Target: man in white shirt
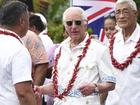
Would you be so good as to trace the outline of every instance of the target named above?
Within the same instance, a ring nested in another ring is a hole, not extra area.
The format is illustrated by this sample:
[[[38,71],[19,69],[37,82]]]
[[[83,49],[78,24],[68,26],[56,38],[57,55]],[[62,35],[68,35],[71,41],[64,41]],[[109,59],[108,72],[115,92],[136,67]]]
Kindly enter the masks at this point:
[[[114,89],[115,85],[115,78],[113,75],[112,70],[113,68],[111,64],[111,61],[108,49],[99,42],[91,37],[86,33],[87,23],[87,18],[85,17],[84,10],[78,7],[70,7],[64,12],[63,17],[63,21],[65,28],[69,35],[69,37],[61,43],[59,47],[56,49],[55,56],[53,72],[53,76],[52,78],[53,82],[45,86],[37,87],[34,89],[40,93],[54,95],[54,105],[100,105],[100,100],[99,93],[106,92]]]
[[[116,89],[110,92],[109,93],[106,101],[106,105],[139,105],[140,103],[140,52],[140,27],[138,23],[137,22],[137,17],[138,13],[137,12],[137,8],[135,2],[132,0],[118,0],[116,3],[116,7],[115,11],[117,23],[120,28],[121,28],[119,32],[115,34],[113,38],[111,39],[110,48],[110,52],[112,60],[112,63],[116,69],[115,68],[116,84]]]
[[[32,87],[31,68],[31,60],[29,52],[27,50],[23,44],[21,40],[21,36],[22,38],[26,33],[28,29],[29,23],[29,18],[27,6],[23,3],[16,1],[10,1],[10,2],[6,4],[1,8],[0,17],[0,24],[1,22],[0,31],[0,50],[1,48],[0,55],[0,105],[37,105],[36,102]]]

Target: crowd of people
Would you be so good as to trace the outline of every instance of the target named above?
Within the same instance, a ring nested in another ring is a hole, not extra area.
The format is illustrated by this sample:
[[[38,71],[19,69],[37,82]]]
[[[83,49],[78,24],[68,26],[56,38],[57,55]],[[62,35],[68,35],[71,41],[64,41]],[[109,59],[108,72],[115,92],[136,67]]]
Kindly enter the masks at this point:
[[[54,43],[48,35],[47,31],[48,31],[47,27],[48,23],[44,15],[40,13],[29,13],[27,5],[20,1],[10,1],[8,2],[0,8],[0,40],[1,44],[0,45],[0,105],[138,105],[140,102],[140,53],[140,27],[137,21],[138,12],[136,4],[133,0],[117,0],[115,7],[114,16],[110,15],[106,16],[104,22],[104,30],[107,40],[103,43],[96,39],[91,35],[88,34],[87,30],[88,20],[84,10],[79,7],[69,7],[64,11],[62,21],[64,28],[64,39],[56,48]],[[45,95],[45,101],[43,100]]]

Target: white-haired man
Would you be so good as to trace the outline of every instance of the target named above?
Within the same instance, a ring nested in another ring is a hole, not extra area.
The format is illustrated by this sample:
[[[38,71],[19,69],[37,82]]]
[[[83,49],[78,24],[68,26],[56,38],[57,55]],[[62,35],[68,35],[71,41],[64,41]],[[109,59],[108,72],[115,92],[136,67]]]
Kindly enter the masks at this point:
[[[87,19],[84,13],[84,12],[85,11],[78,7],[70,7],[64,12],[63,17],[63,21],[65,28],[69,35],[69,37],[61,43],[59,47],[56,50],[55,55],[55,59],[53,71],[53,78],[52,76],[53,83],[50,85],[43,86],[39,87],[36,87],[35,90],[41,93],[52,94],[55,96],[54,102],[55,100],[54,105],[100,105],[100,100],[99,93],[106,92],[114,89],[115,85],[115,78],[112,73],[113,68],[111,64],[111,61],[108,49],[100,43],[97,41],[93,39],[85,32],[87,27]]]
[[[135,2],[132,0],[118,0],[116,3],[116,9],[115,11],[117,23],[121,30],[117,33],[114,36],[111,40],[110,47],[110,52],[112,60],[112,63],[116,69],[115,70],[115,74],[117,82],[116,81],[116,86],[115,90],[111,91],[108,96],[107,98],[106,105],[139,105],[140,103],[140,52],[140,27],[137,22],[137,10]]]

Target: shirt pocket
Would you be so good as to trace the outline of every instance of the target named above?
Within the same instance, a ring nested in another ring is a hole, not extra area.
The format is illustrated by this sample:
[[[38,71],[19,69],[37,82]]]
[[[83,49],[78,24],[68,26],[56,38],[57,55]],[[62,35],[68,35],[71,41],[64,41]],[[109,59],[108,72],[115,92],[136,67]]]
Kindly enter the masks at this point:
[[[97,63],[93,61],[93,62],[90,60],[86,60],[85,62],[85,60],[81,62],[79,66],[80,71],[81,70],[85,70],[83,71],[88,70],[92,70],[97,69]]]

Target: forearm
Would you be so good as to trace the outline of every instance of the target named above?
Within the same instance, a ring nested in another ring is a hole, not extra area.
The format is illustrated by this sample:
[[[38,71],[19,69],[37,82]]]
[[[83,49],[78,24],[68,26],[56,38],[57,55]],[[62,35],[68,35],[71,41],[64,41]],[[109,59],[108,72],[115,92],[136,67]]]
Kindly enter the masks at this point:
[[[100,101],[101,105],[105,105],[105,101],[107,97],[108,93],[109,92],[103,92],[105,93],[101,93],[100,96]]]
[[[48,63],[43,63],[45,64],[40,64],[36,65],[35,69],[34,80],[34,85],[38,85],[39,86],[43,85],[44,82],[46,77],[46,73],[48,69]]]
[[[106,83],[97,84],[99,90],[100,96],[100,101],[101,105],[105,105],[105,101],[107,97],[108,93],[108,91],[110,91],[114,89],[115,87],[115,83],[110,83],[112,82],[108,83],[110,82]]]
[[[40,93],[45,94],[52,96],[54,95],[54,90],[53,83],[49,83],[49,84],[38,87],[40,88],[39,92],[40,90]]]
[[[19,83],[15,85],[16,92],[19,100],[20,105],[37,105],[34,93],[33,92],[32,85],[31,87],[31,82],[22,82],[24,83]]]
[[[106,82],[104,83],[98,83],[96,84],[99,90],[99,93],[102,93],[110,91],[114,89],[115,87],[115,83],[110,82]]]
[[[110,82],[111,83],[95,83],[97,84],[93,83],[87,83],[86,85],[86,83],[79,87],[79,89],[82,94],[87,96],[92,94],[93,93],[100,93],[107,92],[114,89],[115,88],[115,84]]]
[[[35,96],[33,94],[35,93],[27,92],[29,93],[25,93],[27,94],[23,96],[19,96],[19,99],[20,105],[37,105],[36,102]]]

